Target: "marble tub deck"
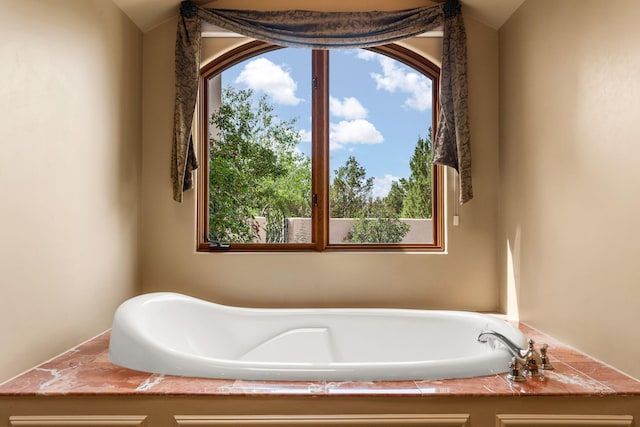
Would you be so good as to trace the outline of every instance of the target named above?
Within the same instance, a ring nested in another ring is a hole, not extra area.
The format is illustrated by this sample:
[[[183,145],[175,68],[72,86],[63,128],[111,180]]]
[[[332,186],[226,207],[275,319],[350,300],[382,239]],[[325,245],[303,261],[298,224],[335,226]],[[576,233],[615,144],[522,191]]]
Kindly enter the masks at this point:
[[[305,395],[310,396],[343,395],[358,396],[377,395],[400,396],[525,396],[529,395],[546,396],[585,396],[640,395],[640,382],[523,324],[518,324],[526,337],[536,340],[536,348],[543,343],[549,344],[549,357],[556,370],[544,372],[544,378],[531,378],[525,383],[512,383],[506,380],[506,374],[462,379],[370,382],[350,381],[341,382],[327,381],[248,381],[242,380],[189,378],[145,373],[131,370],[114,365],[108,360],[109,331],[102,334],[0,385],[0,396],[139,395],[172,396],[233,395],[237,396],[260,395]]]

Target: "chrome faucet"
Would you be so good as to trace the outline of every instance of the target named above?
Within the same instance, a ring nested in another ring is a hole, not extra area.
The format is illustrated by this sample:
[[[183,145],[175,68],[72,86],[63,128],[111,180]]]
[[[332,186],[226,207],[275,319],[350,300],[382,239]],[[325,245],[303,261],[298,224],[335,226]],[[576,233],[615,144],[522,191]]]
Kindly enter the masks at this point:
[[[516,357],[522,359],[527,355],[528,350],[522,349],[516,344],[508,338],[502,334],[491,330],[480,332],[478,337],[478,341],[484,343],[488,342],[488,338],[492,337],[496,339],[506,346],[509,351]]]
[[[553,366],[549,362],[547,354],[547,346],[545,343],[541,350],[542,356],[535,350],[534,346],[535,342],[531,339],[528,340],[528,349],[523,349],[505,336],[495,331],[490,330],[481,332],[478,337],[478,341],[484,343],[488,342],[489,337],[495,339],[501,342],[514,356],[509,366],[509,374],[507,378],[512,381],[524,381],[525,377],[520,374],[520,367],[527,374],[533,377],[542,377],[541,369],[552,370]]]

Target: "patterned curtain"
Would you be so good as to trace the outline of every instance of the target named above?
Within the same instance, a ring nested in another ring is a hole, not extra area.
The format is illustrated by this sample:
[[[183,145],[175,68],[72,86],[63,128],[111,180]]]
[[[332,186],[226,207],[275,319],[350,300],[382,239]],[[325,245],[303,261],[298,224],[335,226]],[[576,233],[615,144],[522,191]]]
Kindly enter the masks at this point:
[[[440,164],[454,168],[458,173],[460,189],[459,203],[463,204],[473,197],[471,166],[470,136],[468,124],[468,106],[466,32],[464,26],[459,3],[455,2],[447,2],[444,9],[445,15],[443,38],[443,48],[440,79],[440,112],[433,147],[433,163]]]
[[[441,75],[440,116],[434,143],[434,162],[455,168],[459,173],[461,187],[460,204],[472,199],[470,146],[467,114],[466,38],[458,0],[449,0],[443,5],[391,12],[355,12],[271,11],[227,10],[201,8],[187,0],[181,3],[181,19],[178,24],[175,56],[176,92],[172,162],[173,198],[182,203],[183,192],[193,187],[191,175],[197,164],[194,152],[191,128],[196,102],[200,62],[201,22],[205,21],[236,33],[282,46],[327,49],[368,47],[386,44],[416,35],[443,26],[443,55]]]

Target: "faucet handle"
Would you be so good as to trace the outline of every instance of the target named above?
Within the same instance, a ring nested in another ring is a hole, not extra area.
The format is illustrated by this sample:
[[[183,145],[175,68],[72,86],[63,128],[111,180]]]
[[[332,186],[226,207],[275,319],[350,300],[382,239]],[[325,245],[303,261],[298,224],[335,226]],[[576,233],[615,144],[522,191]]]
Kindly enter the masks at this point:
[[[526,377],[522,374],[521,367],[523,366],[522,362],[515,357],[514,356],[509,364],[509,372],[506,377],[508,381],[517,382],[526,382]]]
[[[554,366],[550,363],[547,353],[548,346],[545,342],[541,348],[540,350],[541,358],[541,368],[545,370],[554,370]]]
[[[542,359],[538,352],[535,349],[534,345],[535,343],[533,339],[528,339],[528,349],[524,357],[525,361],[524,369],[527,373],[533,377],[538,377],[542,376],[540,369],[542,365]]]

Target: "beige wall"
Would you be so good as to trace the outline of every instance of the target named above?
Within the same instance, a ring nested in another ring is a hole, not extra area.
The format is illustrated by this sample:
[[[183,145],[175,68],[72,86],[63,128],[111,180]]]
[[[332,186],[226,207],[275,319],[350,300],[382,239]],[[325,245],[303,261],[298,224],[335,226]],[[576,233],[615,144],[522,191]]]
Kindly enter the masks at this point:
[[[0,382],[108,328],[116,305],[136,291],[138,286],[137,255],[141,153],[141,34],[125,15],[109,1],[95,0],[60,1],[0,0],[0,183],[0,372]]]
[[[503,306],[519,310],[522,319],[578,348],[639,378],[640,269],[637,258],[640,254],[640,138],[640,51],[637,44],[640,39],[640,3],[636,0],[618,0],[606,3],[594,0],[528,0],[500,30],[500,129],[501,213],[502,233],[498,243],[503,250]]]
[[[493,310],[498,307],[498,264],[496,255],[498,178],[497,32],[469,18],[467,25],[469,36],[469,57],[472,129],[476,199],[461,208],[461,226],[449,229],[448,254],[423,254],[305,253],[291,254],[195,253],[195,192],[188,192],[182,205],[172,201],[169,171],[172,134],[174,83],[173,51],[176,21],[172,20],[144,34],[143,121],[143,203],[142,267],[143,292],[164,290],[177,291],[227,304],[258,306],[390,306]],[[426,46],[432,44],[425,40],[419,44]]]

